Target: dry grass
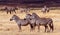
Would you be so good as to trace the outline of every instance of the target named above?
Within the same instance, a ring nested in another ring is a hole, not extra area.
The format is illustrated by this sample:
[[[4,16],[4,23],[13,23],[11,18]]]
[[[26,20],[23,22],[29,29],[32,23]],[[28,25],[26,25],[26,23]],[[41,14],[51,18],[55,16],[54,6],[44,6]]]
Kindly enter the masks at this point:
[[[41,17],[52,18],[53,19],[54,27],[54,32],[46,33],[44,32],[44,28],[45,27],[41,26],[41,31],[39,32],[37,32],[37,26],[35,30],[36,31],[30,32],[30,28],[29,25],[24,27],[23,25],[22,27],[22,32],[18,32],[19,30],[17,25],[14,21],[10,21],[10,19],[14,14],[9,15],[11,14],[7,14],[4,12],[0,12],[0,35],[60,35],[60,23],[59,25],[60,21],[60,10],[52,10],[48,13],[44,14],[41,12],[39,11],[41,10],[32,10],[31,9],[30,14],[34,12],[38,14],[36,15],[39,15]],[[16,14],[18,16],[22,19],[25,17],[26,13],[20,13],[18,10]]]

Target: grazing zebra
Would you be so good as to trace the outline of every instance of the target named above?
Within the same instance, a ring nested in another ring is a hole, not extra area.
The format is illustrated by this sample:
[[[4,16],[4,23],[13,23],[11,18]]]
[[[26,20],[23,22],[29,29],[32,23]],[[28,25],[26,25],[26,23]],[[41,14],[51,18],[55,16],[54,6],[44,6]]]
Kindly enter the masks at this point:
[[[20,12],[26,12],[26,13],[30,12],[30,8],[20,8]]]
[[[16,13],[16,11],[14,11],[19,9],[16,7],[4,7],[4,9],[0,9],[0,11],[6,11],[8,15],[8,13],[12,14],[10,13],[14,12]]]
[[[14,11],[19,9],[15,7],[16,8],[9,7],[5,7],[5,11],[7,12],[7,15],[9,11],[11,15],[12,12],[15,12],[16,14],[16,11]]]
[[[41,10],[41,12],[46,13],[50,11],[50,9],[48,7],[44,6]]]

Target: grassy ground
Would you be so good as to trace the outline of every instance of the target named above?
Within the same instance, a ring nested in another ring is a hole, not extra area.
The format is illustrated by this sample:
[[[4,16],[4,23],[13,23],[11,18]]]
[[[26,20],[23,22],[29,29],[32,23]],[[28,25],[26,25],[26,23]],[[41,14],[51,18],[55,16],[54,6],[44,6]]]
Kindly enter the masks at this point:
[[[18,32],[19,30],[17,25],[14,21],[10,21],[10,19],[14,14],[14,13],[10,15],[11,14],[6,14],[6,12],[2,12],[1,10],[0,15],[0,35],[60,35],[60,10],[52,10],[48,13],[44,14],[41,12],[39,11],[41,10],[31,10],[30,13],[31,15],[34,11],[38,16],[42,17],[51,18],[53,19],[54,28],[54,32],[46,33],[44,32],[44,28],[45,27],[41,26],[40,32],[37,32],[37,26],[35,30],[36,31],[30,32],[30,28],[28,24],[28,26],[22,26],[22,32]],[[16,15],[18,16],[22,19],[25,17],[26,13],[20,13],[20,11],[17,11]]]

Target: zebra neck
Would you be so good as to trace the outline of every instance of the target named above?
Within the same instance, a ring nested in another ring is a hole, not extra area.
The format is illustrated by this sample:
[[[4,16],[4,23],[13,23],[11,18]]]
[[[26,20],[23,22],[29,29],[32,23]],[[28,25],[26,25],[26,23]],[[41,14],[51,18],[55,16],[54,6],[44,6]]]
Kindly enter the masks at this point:
[[[17,22],[21,20],[19,19],[20,20],[15,20],[15,22]]]

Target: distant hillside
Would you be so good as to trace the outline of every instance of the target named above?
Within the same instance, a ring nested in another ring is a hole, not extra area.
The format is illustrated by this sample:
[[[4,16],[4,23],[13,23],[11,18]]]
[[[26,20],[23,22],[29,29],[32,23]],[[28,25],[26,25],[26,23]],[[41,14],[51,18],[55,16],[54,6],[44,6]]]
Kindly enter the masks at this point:
[[[60,7],[60,0],[0,0],[0,5],[17,5],[24,6],[35,7],[39,7],[44,5],[51,6],[56,6]]]

